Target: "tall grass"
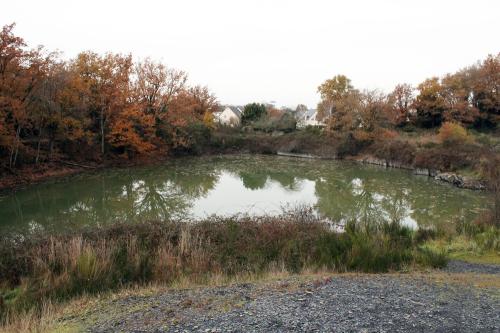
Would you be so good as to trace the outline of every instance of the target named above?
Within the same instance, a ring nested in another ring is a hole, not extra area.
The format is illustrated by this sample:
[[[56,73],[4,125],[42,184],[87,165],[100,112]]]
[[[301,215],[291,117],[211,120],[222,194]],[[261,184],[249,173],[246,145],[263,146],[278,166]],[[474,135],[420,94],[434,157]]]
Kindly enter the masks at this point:
[[[445,253],[451,258],[474,262],[498,264],[500,256],[500,158],[495,151],[491,150],[486,153],[487,157],[479,160],[482,177],[486,182],[487,186],[493,197],[493,203],[489,210],[484,211],[477,216],[475,220],[471,222],[463,220],[457,221],[452,228],[442,229],[442,228],[418,230],[415,238],[421,243],[428,242],[421,247],[439,249]]]
[[[350,222],[345,227],[345,232],[339,232],[323,221],[308,213],[296,213],[273,217],[259,217],[211,218],[195,223],[170,221],[135,224],[120,224],[58,235],[36,236],[21,239],[3,238],[0,245],[0,313],[4,319],[13,313],[41,309],[43,304],[66,300],[78,295],[113,290],[126,286],[153,283],[172,284],[187,277],[192,281],[202,283],[214,275],[235,276],[242,274],[262,274],[279,266],[294,274],[304,270],[326,269],[338,271],[382,272],[401,269],[415,263],[434,266],[443,264],[443,258],[436,254],[419,251],[413,231],[397,223],[367,224]]]

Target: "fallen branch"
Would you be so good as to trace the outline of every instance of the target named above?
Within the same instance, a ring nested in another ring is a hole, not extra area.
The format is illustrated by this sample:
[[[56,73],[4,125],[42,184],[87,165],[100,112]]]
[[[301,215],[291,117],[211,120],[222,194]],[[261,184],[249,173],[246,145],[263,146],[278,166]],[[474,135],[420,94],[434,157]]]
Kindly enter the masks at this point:
[[[92,169],[96,169],[96,167],[92,166],[84,165],[72,162],[62,161],[63,160],[58,160],[56,161],[62,164],[73,166],[75,166],[83,168]]]

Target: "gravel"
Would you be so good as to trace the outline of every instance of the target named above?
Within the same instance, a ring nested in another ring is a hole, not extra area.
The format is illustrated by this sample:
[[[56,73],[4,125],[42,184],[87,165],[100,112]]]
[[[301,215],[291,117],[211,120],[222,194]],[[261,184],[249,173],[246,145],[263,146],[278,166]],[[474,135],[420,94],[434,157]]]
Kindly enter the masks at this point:
[[[451,260],[448,264],[444,271],[452,273],[469,273],[469,272],[485,274],[491,274],[500,275],[500,265],[486,264],[478,264],[465,262],[456,260]]]
[[[131,296],[118,299],[89,315],[86,326],[90,332],[323,332],[500,332],[500,294],[497,283],[487,288],[476,288],[471,284],[438,282],[420,275],[342,275],[304,280],[297,276],[274,282],[253,284],[242,284],[223,287],[165,291],[146,296]],[[451,265],[450,270],[467,269],[466,265]],[[449,273],[441,273],[441,280],[453,275]]]

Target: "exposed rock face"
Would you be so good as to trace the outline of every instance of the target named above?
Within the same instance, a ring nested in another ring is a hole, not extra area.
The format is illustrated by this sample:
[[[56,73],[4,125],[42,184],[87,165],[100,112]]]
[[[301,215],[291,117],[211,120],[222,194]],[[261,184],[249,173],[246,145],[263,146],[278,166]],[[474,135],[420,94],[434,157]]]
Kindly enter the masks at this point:
[[[422,175],[429,176],[430,174],[430,170],[425,168],[415,168],[413,173],[416,175]]]
[[[378,165],[386,167],[388,166],[387,162],[385,160],[376,158],[371,156],[367,156],[369,157],[365,157],[362,161],[364,163]]]
[[[431,169],[429,169],[429,176],[434,177],[438,174],[441,173],[437,170]]]
[[[462,187],[467,189],[480,190],[484,190],[487,188],[485,184],[483,182],[467,177],[462,177]]]
[[[463,188],[477,190],[484,190],[486,186],[479,181],[472,179],[468,177],[464,177],[453,173],[446,172],[444,173],[438,173],[435,177],[435,179],[446,182],[450,183],[460,188]]]
[[[460,187],[460,186],[462,183],[462,178],[457,175],[453,173],[449,173],[445,172],[446,173],[440,173],[435,176],[435,179],[442,181],[447,182]]]
[[[404,169],[413,170],[414,168],[412,166],[408,165],[405,164],[397,161],[387,161],[387,167],[397,168]]]
[[[441,173],[439,170],[424,168],[418,168],[396,161],[389,161],[368,155],[369,156],[359,157],[354,159],[355,161],[367,164],[371,164],[385,167],[398,168],[412,170],[415,175],[423,175],[435,178],[437,180],[449,183],[460,188],[476,190],[485,190],[487,187],[483,182],[469,177],[457,175],[456,173],[446,172]],[[278,155],[309,158],[325,158],[323,157],[306,154],[300,154],[288,152],[277,152]],[[337,159],[337,156],[330,156],[329,158]]]

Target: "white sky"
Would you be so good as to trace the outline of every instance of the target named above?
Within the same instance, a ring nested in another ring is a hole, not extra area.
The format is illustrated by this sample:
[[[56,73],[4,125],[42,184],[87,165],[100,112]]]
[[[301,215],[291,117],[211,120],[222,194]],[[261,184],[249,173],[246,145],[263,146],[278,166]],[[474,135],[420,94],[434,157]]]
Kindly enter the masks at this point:
[[[347,1],[239,0],[113,1],[105,0],[69,1],[5,0],[0,7],[0,25],[17,22],[15,33],[21,36],[32,46],[42,44],[51,50],[57,49],[64,52],[65,57],[72,57],[81,51],[132,53],[136,59],[150,56],[189,73],[191,83],[206,85],[217,95],[221,103],[242,104],[253,101],[277,101],[277,106],[303,103],[314,108],[319,98],[316,92],[317,86],[326,79],[338,74],[346,74],[357,88],[379,88],[388,92],[399,82],[416,84],[428,77],[454,71],[500,51],[500,0],[364,0]]]

